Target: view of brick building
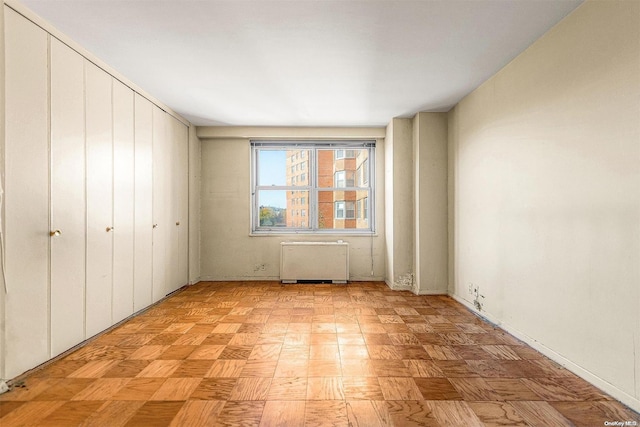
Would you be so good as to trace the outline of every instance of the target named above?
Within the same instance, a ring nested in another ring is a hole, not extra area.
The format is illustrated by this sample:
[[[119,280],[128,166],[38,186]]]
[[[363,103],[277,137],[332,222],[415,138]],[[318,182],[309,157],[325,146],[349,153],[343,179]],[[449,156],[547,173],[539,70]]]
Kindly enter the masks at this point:
[[[369,177],[368,150],[364,149],[343,150],[324,149],[317,152],[318,224],[318,229],[348,229],[369,228],[369,200],[368,181]],[[290,186],[305,186],[309,184],[309,150],[301,149],[287,151],[286,160],[286,183]],[[305,190],[287,192],[286,226],[296,228],[309,226],[309,192]]]

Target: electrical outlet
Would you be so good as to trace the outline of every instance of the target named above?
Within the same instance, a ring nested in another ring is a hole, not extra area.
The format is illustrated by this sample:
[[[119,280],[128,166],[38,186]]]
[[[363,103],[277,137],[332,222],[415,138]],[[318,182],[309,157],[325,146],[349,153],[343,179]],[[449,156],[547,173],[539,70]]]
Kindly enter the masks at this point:
[[[468,293],[470,296],[473,292],[473,285],[474,284],[470,283],[468,285]]]

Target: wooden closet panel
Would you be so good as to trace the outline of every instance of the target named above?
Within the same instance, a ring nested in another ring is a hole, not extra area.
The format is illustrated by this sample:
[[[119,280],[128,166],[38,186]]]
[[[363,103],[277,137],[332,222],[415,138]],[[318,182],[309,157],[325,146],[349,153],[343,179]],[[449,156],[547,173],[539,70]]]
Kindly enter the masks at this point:
[[[112,325],[113,234],[113,160],[112,77],[86,60],[85,62],[86,147],[87,223],[87,267],[86,290],[86,337],[87,339]]]
[[[51,42],[51,221],[52,229],[60,230],[61,234],[51,239],[51,342],[52,356],[59,354],[82,341],[85,337],[85,246],[86,238],[85,215],[85,147],[84,78],[84,60],[80,55],[58,40],[52,37]]]
[[[169,225],[172,218],[170,204],[171,178],[172,172],[170,158],[171,153],[167,129],[167,114],[159,108],[154,105],[153,110],[153,219],[154,226],[153,233],[153,303],[167,295],[169,287],[167,281],[172,276],[166,272],[170,271],[170,260],[167,256],[168,242],[172,231]]]
[[[114,220],[113,283],[113,322],[115,323],[133,314],[134,267],[134,99],[132,90],[118,81],[114,80],[113,85],[113,174],[114,196],[113,205]]]
[[[5,105],[6,109],[5,148],[5,251],[7,292],[5,302],[5,378],[11,378],[47,360],[50,354],[49,343],[48,255],[49,249],[49,205],[48,101],[48,34],[9,8],[5,8]]]
[[[135,98],[135,198],[134,267],[134,313],[152,304],[152,276],[153,210],[153,149],[152,145],[153,125],[153,106],[151,102],[136,93]]]
[[[174,263],[175,272],[174,277],[174,290],[179,288],[188,283],[188,257],[189,223],[189,211],[188,200],[189,194],[188,180],[189,176],[188,165],[189,158],[188,157],[189,144],[188,137],[188,127],[176,119],[172,117],[172,129],[174,152],[175,154],[172,160],[175,163],[173,181],[174,179],[173,206],[176,222],[180,224],[176,226],[176,239],[173,243],[173,254],[172,259]]]

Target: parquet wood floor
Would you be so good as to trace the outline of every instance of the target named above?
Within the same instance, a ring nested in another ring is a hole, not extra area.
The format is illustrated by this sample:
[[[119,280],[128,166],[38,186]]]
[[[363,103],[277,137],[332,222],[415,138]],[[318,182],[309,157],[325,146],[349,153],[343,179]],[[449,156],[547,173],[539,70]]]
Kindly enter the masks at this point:
[[[479,319],[454,300],[443,296],[421,296],[391,290],[383,283],[353,283],[346,285],[282,285],[276,282],[205,282],[186,288],[126,322],[92,340],[79,349],[12,382],[12,390],[0,396],[0,426],[346,426],[603,426],[605,421],[636,421],[640,424],[640,416],[503,331]]]

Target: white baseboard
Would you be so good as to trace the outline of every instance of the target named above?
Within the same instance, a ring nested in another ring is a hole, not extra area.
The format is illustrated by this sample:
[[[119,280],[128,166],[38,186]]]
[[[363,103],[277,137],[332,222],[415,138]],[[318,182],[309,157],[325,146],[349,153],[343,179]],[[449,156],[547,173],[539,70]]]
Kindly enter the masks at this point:
[[[531,337],[517,329],[505,323],[485,312],[478,312],[472,303],[454,294],[449,294],[453,299],[462,304],[474,313],[507,332],[565,368],[597,387],[635,411],[640,413],[640,399],[636,398],[621,390],[612,384],[573,362]]]

